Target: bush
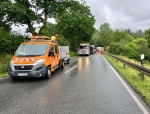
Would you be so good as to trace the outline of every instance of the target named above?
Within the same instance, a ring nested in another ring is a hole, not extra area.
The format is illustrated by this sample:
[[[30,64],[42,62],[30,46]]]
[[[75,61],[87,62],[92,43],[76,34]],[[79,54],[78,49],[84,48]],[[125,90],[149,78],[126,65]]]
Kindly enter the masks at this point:
[[[71,51],[70,53],[70,57],[73,57],[78,56],[78,53],[76,52]]]
[[[140,58],[140,54],[141,55],[138,49],[138,46],[133,42],[131,42],[125,45],[125,53],[128,58],[138,60],[139,62]]]
[[[0,38],[1,36],[0,40],[1,44],[0,42],[0,53],[5,53],[8,52],[6,53],[14,52],[20,44],[21,43],[24,41],[25,37],[17,33],[11,33],[6,31],[2,28],[0,28]]]
[[[119,43],[114,42],[112,43],[111,43],[109,48],[108,51],[113,54],[120,55],[118,54],[122,54],[124,47],[123,45]]]
[[[150,61],[150,52],[148,52],[145,56],[145,60],[148,61]]]
[[[0,73],[4,73],[8,71],[8,67],[11,59],[12,58],[12,54],[8,54],[4,53],[0,55],[0,65],[1,63],[0,68]]]

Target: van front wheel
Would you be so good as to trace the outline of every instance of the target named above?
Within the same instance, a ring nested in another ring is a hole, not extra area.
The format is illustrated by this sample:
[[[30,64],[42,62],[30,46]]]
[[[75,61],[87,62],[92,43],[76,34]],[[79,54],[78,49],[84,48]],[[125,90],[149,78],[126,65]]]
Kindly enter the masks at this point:
[[[49,67],[47,67],[45,78],[48,79],[51,77],[51,68]]]

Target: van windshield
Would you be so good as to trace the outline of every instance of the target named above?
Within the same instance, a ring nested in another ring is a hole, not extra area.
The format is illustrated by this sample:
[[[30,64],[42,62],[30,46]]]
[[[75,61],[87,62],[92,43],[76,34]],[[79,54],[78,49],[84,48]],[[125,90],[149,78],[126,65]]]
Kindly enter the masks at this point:
[[[80,45],[79,48],[81,49],[85,49],[89,48],[89,45]]]
[[[21,44],[18,48],[16,52],[15,51],[15,56],[37,56],[44,55],[46,52],[48,45],[49,44]]]

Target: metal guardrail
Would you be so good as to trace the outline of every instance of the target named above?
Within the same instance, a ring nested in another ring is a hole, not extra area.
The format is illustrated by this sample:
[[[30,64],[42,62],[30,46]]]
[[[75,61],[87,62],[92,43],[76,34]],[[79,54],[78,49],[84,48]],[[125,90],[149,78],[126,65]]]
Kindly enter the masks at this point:
[[[144,80],[144,74],[150,77],[150,69],[144,67],[133,63],[120,58],[112,54],[108,54],[108,53],[106,54],[116,59],[117,60],[121,61],[124,65],[124,68],[126,64],[127,65],[135,69],[140,72],[141,72],[141,80]]]

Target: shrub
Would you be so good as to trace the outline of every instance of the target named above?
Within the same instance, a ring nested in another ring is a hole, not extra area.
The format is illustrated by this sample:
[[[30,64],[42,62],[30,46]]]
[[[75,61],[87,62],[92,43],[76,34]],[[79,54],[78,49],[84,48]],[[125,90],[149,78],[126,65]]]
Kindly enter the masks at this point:
[[[11,56],[13,55],[4,53],[0,55],[0,65],[1,63],[0,68],[0,73],[4,73],[8,71],[8,67],[11,59],[13,57]]]
[[[113,54],[120,55],[118,54],[122,54],[124,47],[123,45],[119,43],[114,42],[112,43],[111,43],[109,48],[108,51]]]
[[[150,61],[150,52],[148,52],[145,56],[145,60]]]
[[[133,42],[131,42],[127,44],[126,43],[125,48],[126,56],[130,58],[130,59],[134,59],[139,61],[140,59],[140,52],[138,50],[138,46]]]
[[[70,53],[70,57],[73,57],[78,56],[78,53],[76,52],[71,51]]]

